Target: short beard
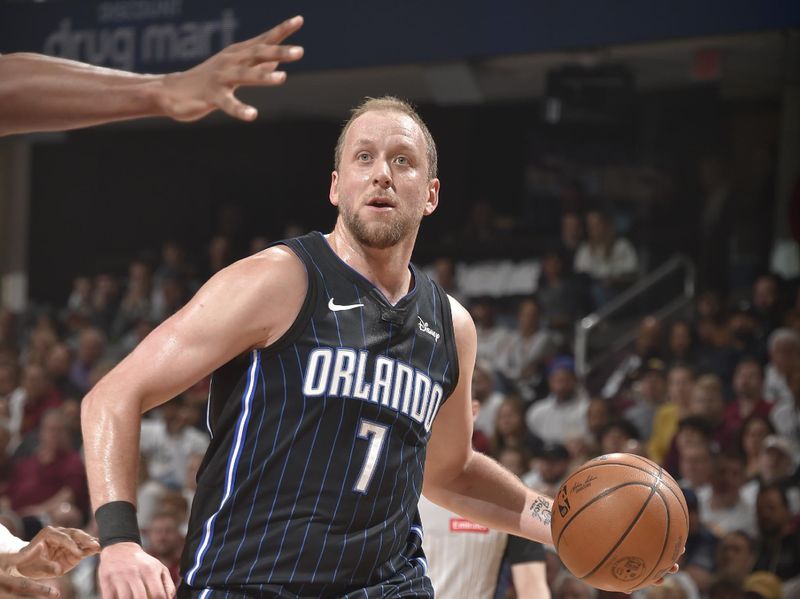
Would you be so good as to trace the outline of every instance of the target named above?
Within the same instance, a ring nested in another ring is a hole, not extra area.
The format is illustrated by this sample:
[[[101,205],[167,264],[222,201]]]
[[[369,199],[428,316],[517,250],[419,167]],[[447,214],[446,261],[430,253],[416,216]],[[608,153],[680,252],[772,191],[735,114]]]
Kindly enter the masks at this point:
[[[387,223],[374,223],[368,224],[363,221],[356,212],[344,209],[340,205],[339,213],[345,224],[359,243],[364,246],[374,249],[386,249],[394,246],[412,233],[419,223],[408,217],[402,216],[391,220]]]

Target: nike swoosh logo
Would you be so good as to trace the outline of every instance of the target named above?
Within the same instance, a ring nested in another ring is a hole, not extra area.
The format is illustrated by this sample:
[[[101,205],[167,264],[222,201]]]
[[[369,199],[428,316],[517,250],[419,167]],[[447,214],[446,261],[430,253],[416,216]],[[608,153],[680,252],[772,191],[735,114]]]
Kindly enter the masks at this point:
[[[334,298],[330,298],[328,305],[328,308],[332,311],[340,311],[349,310],[365,306],[361,303],[348,305],[338,305],[334,303]]]

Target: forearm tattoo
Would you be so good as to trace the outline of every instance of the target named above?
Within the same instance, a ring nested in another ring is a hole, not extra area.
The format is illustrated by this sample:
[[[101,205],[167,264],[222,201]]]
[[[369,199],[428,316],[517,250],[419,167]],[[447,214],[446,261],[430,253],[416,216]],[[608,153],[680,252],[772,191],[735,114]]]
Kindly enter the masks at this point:
[[[550,526],[552,515],[552,505],[550,501],[543,497],[537,497],[530,506],[529,511],[531,516],[541,521],[546,525]]]

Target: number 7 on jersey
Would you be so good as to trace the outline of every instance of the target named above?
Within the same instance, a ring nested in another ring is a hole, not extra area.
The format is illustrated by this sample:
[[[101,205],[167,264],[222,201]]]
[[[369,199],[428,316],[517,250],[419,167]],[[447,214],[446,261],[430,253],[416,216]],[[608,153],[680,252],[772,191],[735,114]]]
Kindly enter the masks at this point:
[[[365,494],[373,476],[378,462],[380,458],[386,435],[389,427],[362,418],[360,421],[357,436],[360,439],[364,439],[368,441],[366,457],[356,483],[353,489],[355,493]]]

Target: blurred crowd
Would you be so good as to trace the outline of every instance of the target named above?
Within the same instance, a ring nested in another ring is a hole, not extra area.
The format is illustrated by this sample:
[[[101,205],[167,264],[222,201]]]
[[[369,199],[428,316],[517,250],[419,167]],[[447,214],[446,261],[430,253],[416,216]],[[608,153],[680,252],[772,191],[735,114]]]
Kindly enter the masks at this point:
[[[459,289],[453,261],[442,257],[431,269],[444,288],[468,306],[478,329],[478,358],[473,379],[476,449],[493,456],[530,486],[554,495],[572,468],[597,455],[614,452],[635,452],[662,464],[684,487],[692,525],[680,574],[645,595],[657,599],[771,599],[800,596],[800,299],[796,283],[767,272],[753,278],[747,287],[727,295],[713,288],[702,291],[689,309],[670,321],[643,316],[633,345],[608,360],[609,367],[584,382],[576,376],[572,330],[577,319],[606,302],[640,274],[636,246],[616,232],[611,215],[600,210],[564,213],[560,240],[540,256],[541,274],[534,296],[498,299],[468,297]],[[81,453],[80,402],[86,392],[161,322],[177,311],[206,278],[238,257],[264,248],[268,241],[260,237],[236,253],[227,237],[213,238],[203,264],[194,264],[178,242],[165,242],[159,257],[132,259],[124,277],[108,273],[77,277],[63,306],[20,314],[0,310],[0,521],[21,538],[29,538],[45,525],[75,526],[94,532]],[[146,416],[142,424],[137,515],[147,550],[164,562],[176,578],[198,469],[209,440],[205,426],[208,379]],[[548,581],[556,598],[606,597],[569,576],[552,551],[548,555]],[[63,597],[96,597],[95,558],[86,560],[69,577],[57,581]]]

